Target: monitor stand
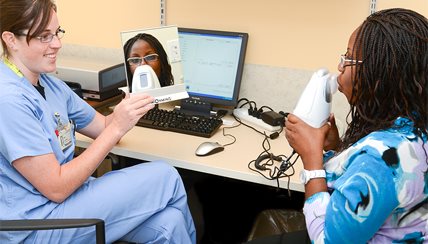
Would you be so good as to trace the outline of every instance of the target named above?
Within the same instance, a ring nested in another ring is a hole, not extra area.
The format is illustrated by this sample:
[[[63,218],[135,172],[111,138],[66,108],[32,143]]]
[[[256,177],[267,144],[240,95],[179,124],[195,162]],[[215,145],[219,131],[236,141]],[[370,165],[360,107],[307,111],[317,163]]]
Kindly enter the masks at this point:
[[[211,116],[216,113],[212,111],[212,104],[210,103],[191,98],[187,98],[189,99],[185,99],[181,100],[181,106],[175,109],[179,111],[186,114],[200,116],[207,117],[211,117]]]

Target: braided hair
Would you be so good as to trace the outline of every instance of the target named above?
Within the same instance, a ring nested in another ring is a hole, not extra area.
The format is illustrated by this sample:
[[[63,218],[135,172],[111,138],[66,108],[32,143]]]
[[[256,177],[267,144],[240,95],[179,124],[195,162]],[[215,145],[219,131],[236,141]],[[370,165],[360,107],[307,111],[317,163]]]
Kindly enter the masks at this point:
[[[172,72],[171,66],[168,61],[167,55],[161,43],[153,36],[149,34],[145,33],[140,33],[130,39],[125,43],[124,48],[125,60],[129,59],[130,52],[135,42],[139,40],[143,40],[147,42],[155,51],[159,56],[160,66],[161,68],[160,77],[158,77],[161,87],[173,85],[174,83],[174,78]],[[125,61],[127,75],[130,88],[132,86],[132,79],[133,75],[131,72],[129,64]]]
[[[395,8],[377,12],[369,16],[362,24],[356,32],[356,37],[353,49],[353,56],[358,58],[361,62],[352,67],[352,81],[353,85],[350,111],[347,116],[352,118],[339,149],[343,150],[371,132],[392,126],[397,117],[407,117],[413,122],[418,136],[427,135],[428,125],[428,22],[425,17],[411,10]]]

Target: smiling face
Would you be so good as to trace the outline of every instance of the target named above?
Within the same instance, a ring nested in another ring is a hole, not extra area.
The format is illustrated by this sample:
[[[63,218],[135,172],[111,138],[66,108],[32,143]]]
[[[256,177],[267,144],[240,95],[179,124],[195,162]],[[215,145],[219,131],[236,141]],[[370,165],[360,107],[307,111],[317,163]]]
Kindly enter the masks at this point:
[[[356,68],[355,63],[347,61],[346,61],[342,63],[339,63],[338,68],[339,73],[340,71],[338,78],[338,90],[343,93],[346,97],[349,103],[353,104],[353,101],[351,101],[352,97],[353,85],[353,81],[352,81],[356,71]],[[348,42],[347,50],[345,55],[345,59],[347,60],[351,60],[355,61],[359,58],[352,56],[355,55],[353,49],[357,32],[358,32],[358,29],[352,33]]]
[[[140,39],[135,42],[131,48],[128,56],[131,58],[134,57],[141,57],[141,58],[151,54],[156,54],[156,50],[147,42],[144,40]],[[159,59],[152,61],[146,63],[144,59],[143,58],[142,63],[142,64],[146,64],[150,66],[154,71],[158,77],[160,77],[161,71],[161,67]],[[137,67],[136,65],[135,65],[131,65],[130,68],[132,75]]]
[[[14,44],[10,51],[9,59],[15,64],[28,80],[29,79],[33,84],[37,84],[40,73],[48,73],[56,71],[56,62],[57,54],[61,46],[61,42],[56,35],[53,38],[51,42],[43,43],[37,38],[33,38],[27,43],[25,35],[14,35]],[[56,13],[53,9],[51,12],[51,17],[48,25],[40,36],[48,34],[55,34],[59,28],[58,18]]]
[[[53,37],[52,41],[43,44],[38,38],[33,38],[27,43],[25,35],[14,35],[13,48],[11,48],[8,58],[17,66],[27,79],[29,79],[33,84],[37,84],[38,78],[41,73],[48,73],[56,71],[56,64],[57,54],[62,45],[57,36]],[[51,14],[51,18],[49,23],[43,32],[40,36],[48,34],[55,34],[60,27],[56,12],[52,9]]]

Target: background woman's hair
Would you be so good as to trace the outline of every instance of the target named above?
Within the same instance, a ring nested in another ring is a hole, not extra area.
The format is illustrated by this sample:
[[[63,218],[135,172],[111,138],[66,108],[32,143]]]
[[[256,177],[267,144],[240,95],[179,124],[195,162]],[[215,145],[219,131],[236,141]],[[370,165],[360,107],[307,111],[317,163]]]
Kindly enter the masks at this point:
[[[8,31],[18,35],[27,34],[26,39],[28,44],[31,39],[40,35],[47,27],[51,18],[51,12],[52,10],[56,11],[56,5],[50,0],[0,0],[0,7],[1,11],[0,18],[0,33]],[[4,41],[2,40],[3,55],[7,56],[8,54],[7,47]]]
[[[129,87],[132,87],[132,78],[133,76],[130,70],[130,66],[126,61],[129,57],[131,49],[135,42],[139,40],[143,40],[147,42],[155,51],[159,55],[159,59],[161,67],[160,77],[158,77],[161,87],[173,85],[174,83],[174,78],[172,74],[171,67],[168,61],[168,57],[161,43],[153,36],[149,34],[145,33],[140,33],[135,36],[127,41],[124,46],[125,62],[126,69],[129,85]]]
[[[354,58],[363,61],[355,66],[351,66],[353,87],[351,108],[348,114],[351,118],[341,146],[341,150],[345,149],[369,133],[380,129],[384,129],[392,126],[394,121],[399,117],[406,117],[413,121],[418,135],[427,134],[428,124],[428,22],[425,17],[411,10],[397,8],[380,11],[373,14],[364,21],[357,32],[352,54]]]

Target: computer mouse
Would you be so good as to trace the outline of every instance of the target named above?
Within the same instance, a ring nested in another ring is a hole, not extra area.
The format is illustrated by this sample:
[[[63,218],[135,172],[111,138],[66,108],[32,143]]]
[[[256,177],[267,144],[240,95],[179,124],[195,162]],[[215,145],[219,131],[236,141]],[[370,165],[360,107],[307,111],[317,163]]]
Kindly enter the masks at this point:
[[[202,142],[204,143],[200,144],[196,150],[195,154],[198,156],[207,156],[224,150],[224,146],[223,146],[217,142]]]

